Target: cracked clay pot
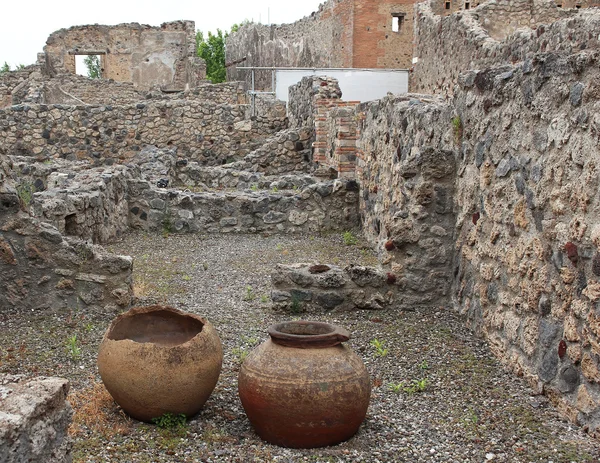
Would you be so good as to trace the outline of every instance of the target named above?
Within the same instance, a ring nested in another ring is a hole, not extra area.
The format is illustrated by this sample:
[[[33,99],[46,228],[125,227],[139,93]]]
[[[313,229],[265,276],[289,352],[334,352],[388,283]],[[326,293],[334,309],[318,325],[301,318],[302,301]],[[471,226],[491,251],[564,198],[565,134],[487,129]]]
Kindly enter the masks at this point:
[[[155,305],[133,308],[114,319],[105,334],[99,350],[97,363],[100,375],[107,389],[117,403],[133,418],[148,422],[166,413],[183,414],[190,417],[198,413],[212,392],[217,382],[222,365],[223,353],[220,339],[212,324],[202,317],[167,306]]]
[[[332,445],[348,439],[356,433],[365,417],[369,403],[371,386],[368,373],[361,359],[348,347],[341,343],[349,339],[350,335],[345,329],[327,323],[304,321],[292,321],[274,325],[269,328],[270,338],[249,354],[240,370],[238,384],[241,401],[251,423],[259,436],[266,441],[280,446],[296,448],[311,448]]]

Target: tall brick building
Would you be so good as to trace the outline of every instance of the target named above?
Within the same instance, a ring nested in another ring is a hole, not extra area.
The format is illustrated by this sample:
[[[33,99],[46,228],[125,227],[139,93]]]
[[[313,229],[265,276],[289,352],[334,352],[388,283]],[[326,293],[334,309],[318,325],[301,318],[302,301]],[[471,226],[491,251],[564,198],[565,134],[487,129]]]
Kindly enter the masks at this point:
[[[240,66],[346,68],[386,68],[405,69],[411,66],[412,60],[414,0],[329,0],[320,6],[318,11],[292,24],[273,25],[247,24],[227,38],[226,62],[235,62],[246,58]],[[236,73],[235,67],[231,66],[228,71],[228,79],[245,78]],[[257,83],[258,87],[267,87],[270,82],[267,76],[259,77]]]

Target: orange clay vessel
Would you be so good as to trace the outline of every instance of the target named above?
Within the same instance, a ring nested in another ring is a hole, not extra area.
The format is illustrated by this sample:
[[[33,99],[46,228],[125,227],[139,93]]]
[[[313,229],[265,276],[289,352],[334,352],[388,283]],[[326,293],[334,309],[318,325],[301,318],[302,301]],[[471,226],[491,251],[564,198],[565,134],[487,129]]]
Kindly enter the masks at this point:
[[[220,339],[214,327],[205,319],[195,314],[187,313],[171,307],[156,305],[134,308],[116,318],[109,327],[100,346],[97,363],[101,377],[107,389],[117,403],[133,418],[143,421],[150,421],[166,413],[183,414],[190,417],[198,413],[214,389],[220,373],[223,355]]]
[[[238,384],[241,401],[249,419],[259,436],[266,441],[280,446],[296,448],[311,448],[332,445],[348,439],[356,433],[365,417],[369,402],[371,388],[368,373],[361,359],[349,348],[341,343],[351,337],[345,329],[327,323],[304,321],[293,321],[274,325],[268,329],[270,338],[248,355],[240,370]]]

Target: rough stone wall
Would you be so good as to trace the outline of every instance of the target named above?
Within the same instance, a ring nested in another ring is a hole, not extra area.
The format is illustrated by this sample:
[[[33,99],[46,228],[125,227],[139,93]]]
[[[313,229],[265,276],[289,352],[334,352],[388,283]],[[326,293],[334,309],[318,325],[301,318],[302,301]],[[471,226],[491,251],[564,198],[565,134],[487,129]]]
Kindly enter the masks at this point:
[[[598,194],[598,168],[600,164],[598,104],[600,51],[596,50],[569,55],[546,52],[515,66],[468,72],[460,78],[461,88],[455,97],[456,111],[462,122],[462,159],[457,182],[456,261],[454,267],[454,294],[456,306],[468,317],[472,326],[487,337],[493,350],[519,374],[524,375],[537,390],[544,390],[557,404],[564,415],[600,436],[600,321],[597,305],[600,300],[600,198]]]
[[[556,6],[563,8],[585,8],[596,7],[600,6],[600,1],[596,0],[555,0]]]
[[[298,263],[289,265],[277,264],[271,275],[271,281],[273,288],[271,296],[275,307],[297,312],[313,309],[329,311],[337,311],[353,309],[362,309],[375,310],[393,307],[396,294],[393,277],[379,268],[362,266],[352,264],[344,268],[332,265]]]
[[[395,68],[408,69],[412,66],[413,46],[414,0],[354,0],[353,43],[352,54],[353,52],[352,67],[357,68]],[[399,26],[397,31],[393,31],[392,24],[394,16],[398,18]]]
[[[266,175],[284,174],[289,173],[308,172],[311,168],[311,154],[310,141],[312,138],[313,132],[307,128],[302,128],[298,129],[288,129],[280,131],[266,140],[262,146],[244,157],[243,160],[221,166],[225,169],[232,170],[244,170],[260,172]]]
[[[438,16],[432,11],[430,2],[416,4],[415,39],[414,55],[418,58],[410,82],[411,92],[434,93],[448,95],[452,93],[460,73],[469,69],[482,69],[502,63],[515,63],[532,57],[536,52],[559,51],[565,53],[573,53],[586,48],[597,48],[600,44],[597,32],[600,25],[600,18],[594,10],[561,10],[549,5],[543,0],[535,0],[536,9],[532,5],[530,24],[534,29],[519,29],[500,41],[491,37],[487,30],[486,20],[498,31],[503,27],[502,16],[498,12],[505,4],[491,3],[487,6],[482,5],[475,10],[461,12],[447,17]],[[478,14],[480,9],[489,15]],[[507,15],[507,21],[513,16]],[[551,22],[559,18],[563,19]]]
[[[75,105],[20,105],[0,110],[0,150],[11,155],[35,156],[39,158],[54,158],[103,160],[110,159],[125,160],[130,158],[145,145],[168,146],[177,147],[180,155],[207,165],[214,165],[239,159],[261,145],[265,138],[285,125],[286,120],[276,121],[263,119],[251,121],[246,118],[246,107],[242,105],[217,105],[209,102],[190,100],[150,100],[133,105],[115,106]]]
[[[33,73],[41,75],[39,66],[27,66],[26,68],[19,70],[7,72],[0,75],[0,108],[4,108],[13,104],[13,93],[14,89],[28,80]]]
[[[359,133],[357,178],[361,186],[360,210],[364,236],[377,247],[381,262],[395,278],[395,286],[398,290],[398,303],[402,305],[429,303],[446,304],[450,294],[452,257],[454,248],[453,233],[455,218],[453,203],[455,192],[456,155],[458,150],[453,134],[451,122],[453,111],[450,105],[409,96],[401,97],[387,97],[378,101],[360,104],[357,108]]]
[[[42,191],[34,193],[31,210],[33,216],[53,225],[64,235],[77,237],[95,243],[106,244],[116,239],[128,230],[127,184],[130,174],[125,166],[116,166],[108,168],[87,168],[77,172],[65,165],[63,169],[54,169],[47,177]],[[28,168],[27,164],[15,164],[15,169],[22,172]],[[29,185],[35,190],[35,183],[30,183],[22,178],[21,185]],[[41,178],[37,175],[36,182]]]
[[[327,182],[313,184],[298,192],[234,192],[196,193],[152,188],[146,181],[130,180],[130,222],[132,226],[147,230],[163,232],[246,233],[300,233],[348,230],[359,225],[358,208],[358,185],[354,182]]]
[[[319,6],[318,11],[292,24],[273,25],[269,26],[252,23],[240,27],[238,31],[229,35],[226,42],[226,62],[230,63],[247,57],[239,66],[272,67],[352,67],[352,41],[354,0],[329,0]],[[227,70],[228,80],[244,80],[250,83],[250,71],[238,70],[236,66],[230,66]],[[271,88],[271,71],[256,72],[256,89],[267,89]]]
[[[67,434],[73,412],[70,405],[66,400],[70,382],[61,378],[38,378],[28,381],[9,375],[0,375],[0,461],[7,463],[36,462],[55,463],[71,463],[71,444]]]
[[[22,176],[12,169],[13,163],[0,152],[0,311],[72,308],[86,308],[115,309],[128,306],[132,295],[132,260],[128,257],[113,255],[98,247],[74,238],[65,239],[56,228],[33,217],[23,210],[31,206],[32,188],[23,188]]]
[[[490,0],[483,3],[473,12],[476,18],[492,38],[499,41],[503,40],[518,29],[527,28],[535,28],[542,24],[550,23],[560,19],[561,14],[553,0]]]
[[[201,83],[189,90],[177,92],[163,92],[157,87],[150,90],[141,90],[129,82],[120,82],[109,79],[92,79],[74,74],[60,74],[51,78],[44,76],[39,72],[23,71],[16,71],[0,77],[0,104],[0,108],[18,104],[29,103],[79,105],[85,104],[94,105],[123,105],[136,103],[151,99],[156,100],[176,100],[181,99],[201,101],[207,101],[217,104],[247,104],[247,97],[244,82],[229,82],[217,84]],[[266,109],[273,105],[265,105]]]
[[[51,75],[59,74],[64,72],[75,73],[75,55],[84,55],[95,54],[100,55],[103,78],[124,82],[132,82],[137,88],[146,89],[159,85],[168,88],[183,90],[187,87],[194,87],[205,77],[205,69],[203,61],[195,56],[195,25],[193,21],[177,21],[162,24],[159,28],[135,23],[112,26],[96,25],[77,26],[57,31],[50,35],[44,48],[46,70]]]
[[[9,217],[3,216],[0,231],[0,310],[55,310],[61,308],[95,308],[117,310],[118,307],[127,307],[132,299],[131,283],[132,260],[128,257],[112,255],[101,248],[76,239],[65,239],[56,228],[23,214],[16,214]]]
[[[342,96],[337,79],[324,76],[309,76],[301,79],[299,83],[289,87],[288,114],[290,127],[295,128],[304,127],[315,128],[315,117],[318,113],[317,102],[322,99],[331,100],[339,100]]]

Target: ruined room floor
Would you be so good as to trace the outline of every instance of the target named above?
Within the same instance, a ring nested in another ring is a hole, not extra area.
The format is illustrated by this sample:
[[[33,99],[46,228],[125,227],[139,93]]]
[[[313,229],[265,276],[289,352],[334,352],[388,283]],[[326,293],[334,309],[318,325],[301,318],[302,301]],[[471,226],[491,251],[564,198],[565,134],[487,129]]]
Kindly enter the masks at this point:
[[[447,307],[416,307],[411,311],[361,311],[330,314],[313,312],[301,316],[342,325],[352,332],[351,346],[363,359],[371,375],[373,390],[367,418],[356,437],[335,447],[309,450],[290,450],[266,444],[255,435],[237,398],[237,376],[242,358],[265,338],[270,324],[299,316],[275,311],[268,305],[269,275],[275,263],[316,262],[344,265],[349,262],[376,263],[372,252],[361,244],[345,246],[340,235],[307,237],[242,235],[177,235],[163,236],[133,233],[108,248],[112,251],[134,256],[135,292],[149,301],[164,302],[206,317],[216,326],[224,346],[224,365],[217,387],[201,413],[181,428],[163,429],[128,419],[114,404],[99,381],[95,361],[98,345],[114,313],[94,313],[81,308],[53,313],[0,313],[0,372],[38,376],[61,376],[72,380],[70,400],[76,411],[71,431],[74,441],[74,462],[379,462],[487,462],[591,462],[600,459],[600,443],[561,419],[543,396],[534,396],[522,380],[507,373],[480,339],[475,338]],[[371,344],[374,339],[383,344],[379,351]],[[425,388],[422,392],[414,385],[419,381]]]

